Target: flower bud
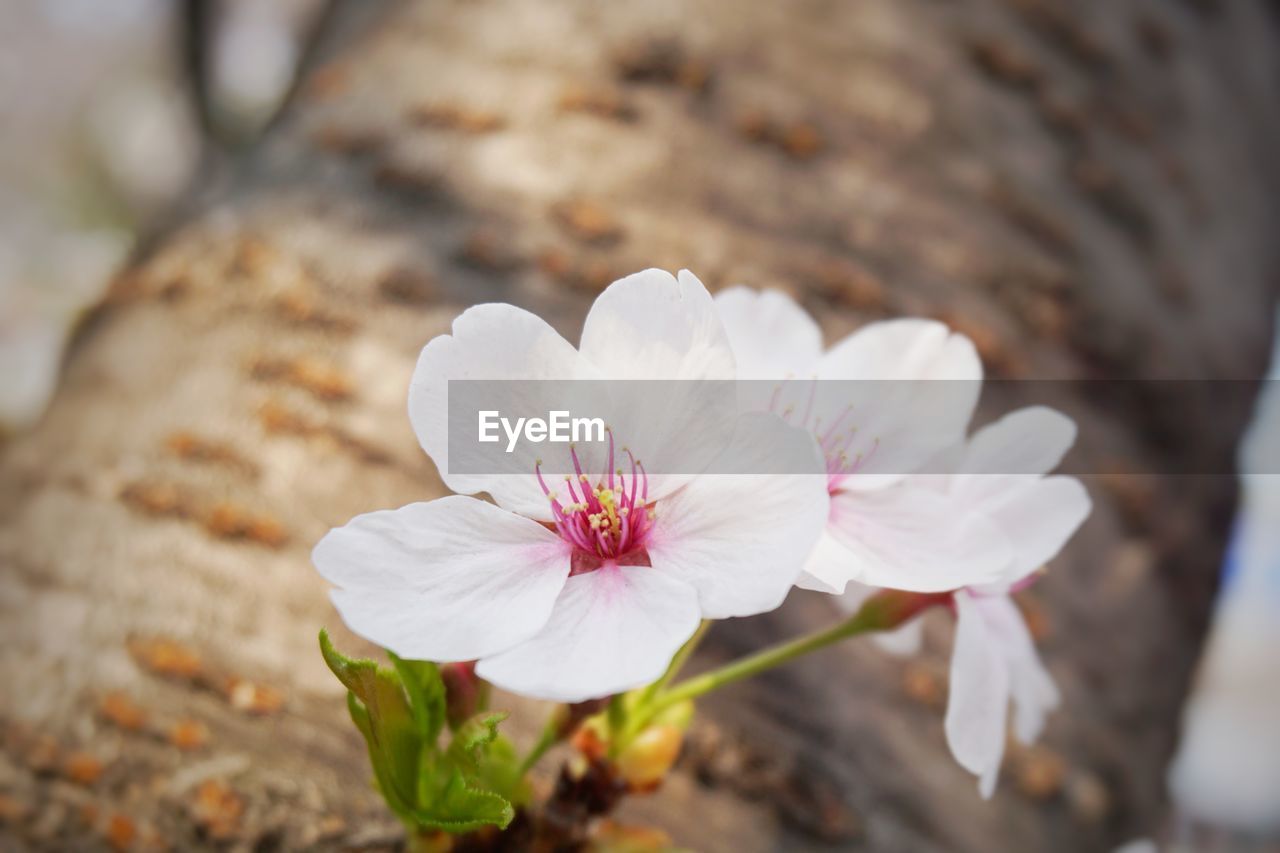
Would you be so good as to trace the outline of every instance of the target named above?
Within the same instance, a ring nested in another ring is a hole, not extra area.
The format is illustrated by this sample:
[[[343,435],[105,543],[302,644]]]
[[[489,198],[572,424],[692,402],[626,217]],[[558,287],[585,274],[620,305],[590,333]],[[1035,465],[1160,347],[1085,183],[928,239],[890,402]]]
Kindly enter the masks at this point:
[[[609,750],[608,729],[607,724],[602,716],[596,715],[586,719],[574,730],[570,742],[575,751],[592,761],[602,760]]]
[[[678,757],[683,742],[683,729],[676,725],[665,723],[650,726],[637,735],[621,752],[614,762],[620,777],[634,790],[647,790],[656,787],[664,778]]]
[[[446,714],[450,727],[455,728],[480,711],[484,710],[488,700],[489,685],[476,675],[475,662],[463,662],[461,663],[445,663],[440,666],[440,674],[445,686],[446,704]]]

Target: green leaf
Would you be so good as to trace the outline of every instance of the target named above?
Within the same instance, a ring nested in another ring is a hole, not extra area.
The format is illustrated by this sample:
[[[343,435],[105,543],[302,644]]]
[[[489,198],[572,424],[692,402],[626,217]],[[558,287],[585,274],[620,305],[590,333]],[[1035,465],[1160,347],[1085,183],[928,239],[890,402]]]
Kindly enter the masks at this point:
[[[351,659],[336,650],[324,631],[320,631],[320,648],[327,664],[348,691],[348,707],[353,721],[366,740],[376,782],[391,810],[412,827],[462,833],[493,824],[505,829],[515,815],[509,793],[522,793],[522,779],[509,768],[518,767],[514,748],[497,734],[497,725],[508,716],[504,712],[476,715],[459,727],[445,750],[437,742],[446,718],[445,689],[436,664],[404,660],[389,653],[394,669],[388,669],[371,660]]]
[[[376,746],[377,742],[370,719],[366,710],[356,697],[354,692],[348,691],[347,697],[349,713],[357,728],[365,738],[376,783],[389,807],[403,821],[414,822],[413,803],[399,790],[399,786],[394,777],[395,773],[380,750]]]
[[[446,774],[438,772],[423,778],[429,778],[434,783],[428,801],[416,811],[414,816],[419,825],[458,833],[471,831],[490,825],[506,828],[514,818],[514,808],[507,799],[496,793],[479,788],[468,782],[460,770],[454,768]]]
[[[459,726],[448,748],[447,757],[454,767],[460,769],[471,784],[497,794],[514,803],[524,803],[528,798],[529,792],[520,769],[520,758],[513,745],[499,734],[497,726],[509,716],[504,711],[477,714]]]
[[[498,738],[497,726],[507,718],[507,712],[490,712],[477,715],[462,724],[454,734],[447,752],[447,757],[456,767],[474,772],[477,769],[486,747]]]
[[[499,736],[487,746],[480,762],[476,778],[480,787],[499,794],[518,807],[528,802],[531,796],[531,789],[522,772],[521,759],[514,746],[508,739]]]
[[[445,685],[437,665],[428,661],[404,660],[388,650],[388,655],[405,688],[414,717],[425,742],[429,744],[435,743],[445,722],[446,712],[446,698]]]
[[[415,804],[415,781],[420,755],[427,743],[422,737],[400,679],[394,671],[379,667],[373,660],[349,658],[335,650],[325,631],[321,631],[319,639],[322,653],[329,668],[350,692],[348,705],[354,722],[365,738],[376,777],[385,799],[397,814],[412,812]]]

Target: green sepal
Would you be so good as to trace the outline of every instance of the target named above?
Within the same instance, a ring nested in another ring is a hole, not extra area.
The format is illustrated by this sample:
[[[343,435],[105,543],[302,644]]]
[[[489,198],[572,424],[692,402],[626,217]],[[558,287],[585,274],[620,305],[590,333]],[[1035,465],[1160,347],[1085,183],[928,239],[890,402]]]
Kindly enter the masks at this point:
[[[462,833],[493,825],[504,828],[515,818],[512,800],[526,796],[513,747],[497,733],[497,725],[507,717],[503,712],[477,715],[459,727],[444,750],[438,742],[446,719],[445,688],[435,663],[404,660],[389,653],[394,668],[381,667],[372,660],[352,659],[335,650],[325,631],[320,631],[320,647],[327,665],[348,691],[348,708],[354,723],[366,740],[375,779],[385,800],[395,814],[412,827]]]

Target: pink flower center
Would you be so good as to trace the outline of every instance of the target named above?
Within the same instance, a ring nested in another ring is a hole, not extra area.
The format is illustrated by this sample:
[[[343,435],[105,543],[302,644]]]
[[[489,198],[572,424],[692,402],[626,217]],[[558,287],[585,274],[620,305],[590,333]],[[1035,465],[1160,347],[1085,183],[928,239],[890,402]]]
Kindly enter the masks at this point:
[[[647,476],[642,463],[626,448],[622,448],[630,462],[629,476],[621,467],[615,468],[614,438],[611,430],[607,430],[609,444],[605,470],[594,484],[584,472],[575,449],[571,446],[570,451],[576,476],[566,476],[565,481],[569,502],[562,504],[559,494],[548,487],[541,473],[541,459],[535,465],[535,472],[540,486],[550,502],[558,535],[574,547],[572,574],[579,574],[596,569],[607,562],[636,565],[648,565],[644,547],[655,517],[655,504],[649,501]]]

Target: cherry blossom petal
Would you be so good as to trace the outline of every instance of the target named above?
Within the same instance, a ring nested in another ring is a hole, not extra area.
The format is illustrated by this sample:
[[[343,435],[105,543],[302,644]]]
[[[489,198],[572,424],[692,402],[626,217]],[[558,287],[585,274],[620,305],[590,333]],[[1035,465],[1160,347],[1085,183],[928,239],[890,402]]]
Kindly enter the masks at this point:
[[[315,548],[311,557],[320,574],[337,587],[332,593],[333,601],[351,631],[406,658],[442,661],[469,660],[502,651],[535,635],[544,626],[569,573],[570,550],[555,534],[535,522],[471,497],[452,496],[433,501],[362,515],[328,533]]]
[[[908,319],[871,324],[838,343],[818,362],[818,378],[843,382],[823,382],[816,411],[824,424],[838,424],[852,435],[843,445],[846,456],[855,463],[857,475],[849,478],[844,488],[862,490],[879,489],[917,470],[943,450],[962,441],[981,389],[982,367],[972,342],[935,321]]]
[[[1036,406],[1015,411],[978,431],[971,437],[956,474],[953,490],[976,503],[998,495],[1006,489],[1004,475],[1042,475],[1055,468],[1074,442],[1077,430],[1073,419],[1048,407]]]
[[[739,378],[748,380],[811,376],[822,353],[822,333],[817,324],[804,309],[786,294],[773,290],[758,291],[743,287],[732,287],[716,294],[715,303],[723,323],[736,360]]]
[[[711,295],[693,274],[683,269],[677,278],[660,269],[648,269],[612,283],[595,301],[584,324],[579,351],[606,376],[615,379],[734,379],[735,371],[732,351]]]
[[[787,426],[774,416],[759,413],[743,416],[726,454],[742,474],[705,474],[658,503],[656,522],[646,548],[654,569],[696,587],[704,616],[711,619],[743,616],[772,610],[780,605],[795,582],[812,547],[821,534],[827,514],[828,496],[816,443],[808,432]]]
[[[1001,581],[1007,585],[1015,583],[1040,568],[1057,555],[1091,512],[1091,500],[1083,485],[1075,478],[1060,476],[1038,478],[1012,477],[992,477],[1006,482],[1005,492],[981,505],[981,511],[999,527],[1008,538],[1013,550],[1013,558],[1008,575]]]
[[[451,426],[448,387],[449,380],[563,380],[600,378],[578,352],[543,320],[531,313],[507,304],[484,304],[468,309],[454,321],[451,335],[442,335],[429,342],[421,352],[409,392],[409,415],[421,446],[435,462],[444,482],[454,491],[465,494],[488,492],[502,507],[538,520],[549,520],[553,517],[547,500],[532,473],[540,445],[521,443],[513,453],[492,452],[474,441],[476,424],[453,422],[453,427],[467,430],[468,441],[454,442],[453,450],[484,455],[449,461],[449,431]],[[512,383],[506,387],[511,415],[543,416],[552,409],[563,408],[564,383]],[[475,469],[486,473],[460,473]]]
[[[650,683],[662,675],[675,652],[692,635],[700,621],[696,591],[687,584],[644,566],[620,567],[613,565],[569,578],[544,629],[533,638],[501,654],[480,660],[476,674],[504,689],[530,697],[571,703],[609,695]]]
[[[980,777],[980,789],[984,798],[992,794],[1005,746],[1005,731],[1010,693],[1009,673],[997,638],[993,636],[973,597],[966,592],[955,594],[957,622],[950,674],[950,691],[945,723],[947,741],[956,760],[966,769]]]
[[[927,478],[915,478],[887,489],[871,492],[840,492],[832,497],[829,531],[850,553],[846,578],[874,586],[918,592],[940,592],[993,581],[1005,576],[1013,556],[1006,536],[982,514],[964,511],[951,497],[928,485]]]
[[[823,378],[857,380],[981,380],[983,375],[981,362],[971,341],[962,334],[954,333],[945,325],[937,321],[908,318],[869,324],[843,339],[821,358],[818,374]]]
[[[1032,743],[1042,732],[1047,714],[1059,704],[1060,698],[1055,684],[1040,660],[1024,618],[1011,597],[1001,596],[977,596],[974,601],[991,637],[999,646],[1009,672],[1011,693],[1014,704],[1014,732],[1024,744]]]
[[[641,457],[649,474],[650,495],[660,499],[689,481],[693,473],[702,471],[730,438],[738,406],[733,355],[712,298],[698,279],[686,270],[677,276],[653,268],[616,281],[597,298],[584,324],[580,351],[603,375],[620,380],[682,380],[678,382],[616,382],[609,419],[617,438]]]
[[[846,547],[824,528],[814,548],[811,552],[795,585],[803,589],[833,594],[840,594],[845,591],[851,569],[850,565],[853,558]]]

